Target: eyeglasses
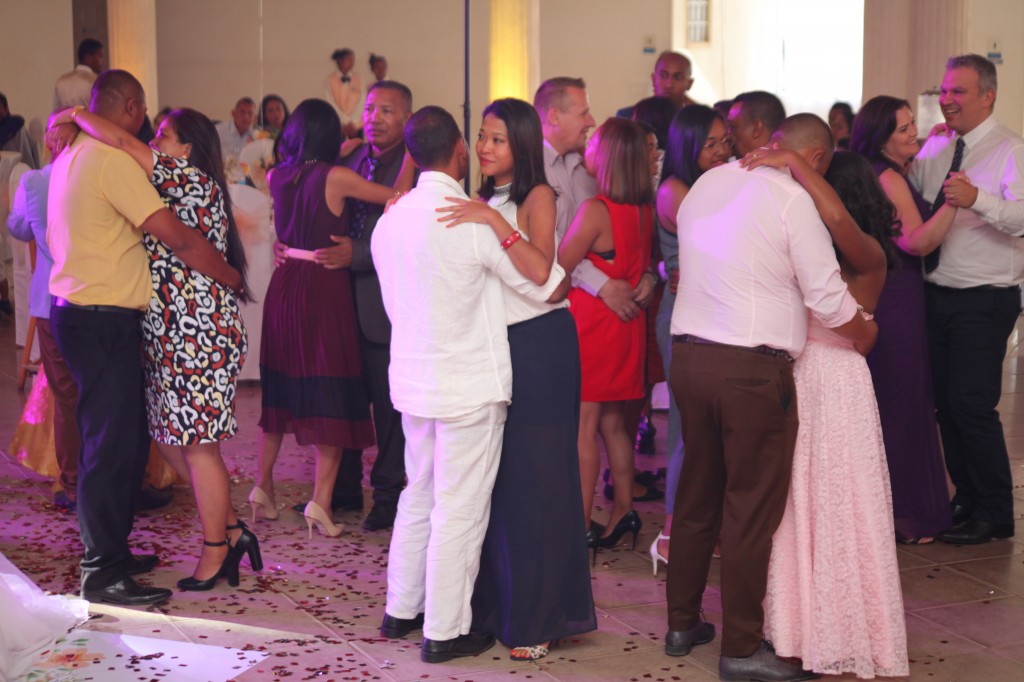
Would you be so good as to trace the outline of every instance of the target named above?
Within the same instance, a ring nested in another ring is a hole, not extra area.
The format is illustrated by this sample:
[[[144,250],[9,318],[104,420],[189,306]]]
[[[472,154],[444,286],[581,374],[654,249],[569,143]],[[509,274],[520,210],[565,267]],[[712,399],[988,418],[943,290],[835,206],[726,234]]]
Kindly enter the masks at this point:
[[[732,135],[726,135],[720,139],[708,138],[705,142],[702,147],[703,150],[713,150],[721,145],[726,147],[728,149],[732,147]]]

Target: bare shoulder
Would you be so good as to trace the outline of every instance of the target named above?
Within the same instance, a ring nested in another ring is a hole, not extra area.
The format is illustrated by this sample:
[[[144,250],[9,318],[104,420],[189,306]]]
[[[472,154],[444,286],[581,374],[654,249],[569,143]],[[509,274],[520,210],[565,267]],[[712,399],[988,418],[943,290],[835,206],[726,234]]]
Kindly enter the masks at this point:
[[[525,202],[528,207],[538,206],[547,203],[554,204],[555,200],[555,193],[551,186],[546,184],[537,184],[531,189],[526,198]]]
[[[598,198],[594,197],[584,201],[578,210],[580,215],[589,220],[600,220],[610,222],[610,213],[606,204]]]

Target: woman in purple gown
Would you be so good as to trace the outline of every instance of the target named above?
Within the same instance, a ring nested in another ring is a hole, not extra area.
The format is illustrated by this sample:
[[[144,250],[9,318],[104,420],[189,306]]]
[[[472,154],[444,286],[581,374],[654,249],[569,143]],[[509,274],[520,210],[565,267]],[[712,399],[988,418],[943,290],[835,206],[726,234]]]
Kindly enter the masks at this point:
[[[900,255],[900,267],[889,274],[874,315],[880,329],[877,344],[867,359],[875,388],[891,482],[897,540],[911,544],[931,543],[938,532],[952,525],[948,491],[939,442],[929,364],[922,259],[935,250],[943,240],[957,211],[946,203],[934,213],[905,175],[919,146],[913,114],[907,101],[880,95],[867,102],[855,116],[850,147],[870,160],[883,188],[897,210],[899,235],[895,240]]]

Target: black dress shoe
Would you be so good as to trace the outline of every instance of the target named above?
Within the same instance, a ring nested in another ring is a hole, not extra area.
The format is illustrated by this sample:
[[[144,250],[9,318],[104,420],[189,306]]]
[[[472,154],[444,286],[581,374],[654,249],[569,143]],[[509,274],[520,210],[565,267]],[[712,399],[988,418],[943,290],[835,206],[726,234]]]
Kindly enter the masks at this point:
[[[392,502],[380,502],[374,504],[371,510],[364,519],[362,526],[365,530],[372,531],[387,529],[393,527],[395,521],[397,510],[397,505]]]
[[[657,431],[652,422],[651,423],[645,416],[638,426],[635,442],[635,449],[638,454],[651,455],[655,454],[655,436]]]
[[[390,639],[399,639],[414,631],[422,629],[424,621],[424,614],[420,613],[415,618],[409,619],[405,619],[392,616],[385,613],[384,619],[380,628],[380,634],[384,637]]]
[[[720,656],[719,671],[720,679],[735,682],[755,681],[760,682],[796,682],[817,679],[818,675],[812,672],[803,670],[800,663],[779,658],[769,642],[764,641],[755,653],[746,657],[736,657]]]
[[[959,526],[972,518],[975,508],[956,503],[951,504],[952,520],[953,527]]]
[[[429,663],[438,663],[445,662],[457,657],[476,656],[490,649],[495,643],[494,634],[481,632],[471,632],[449,640],[432,640],[424,637],[421,650],[421,661]]]
[[[947,543],[964,545],[981,544],[993,539],[1009,538],[1014,536],[1014,523],[993,523],[978,519],[973,519],[953,528],[943,531],[938,535],[939,539]]]
[[[637,483],[647,486],[645,492],[638,496],[633,496],[633,501],[637,502],[652,501],[663,499],[666,494],[651,484],[643,483],[639,480],[639,476],[635,474],[634,479]],[[610,501],[614,500],[614,487],[610,480],[610,469],[605,469],[603,476],[605,483],[603,493],[606,499]]]
[[[364,499],[362,493],[349,495],[332,495],[331,504],[332,510],[351,511],[362,511],[364,507]]]
[[[145,486],[140,493],[138,503],[138,509],[141,511],[148,511],[158,509],[168,505],[173,499],[173,490],[169,488],[162,490],[157,489],[151,486]]]
[[[159,563],[158,555],[150,554],[141,554],[139,555],[132,555],[129,559],[125,561],[125,572],[132,576],[146,573],[154,569]]]
[[[713,624],[701,621],[686,631],[668,631],[665,637],[665,653],[670,656],[685,656],[690,653],[694,645],[699,645],[711,642],[715,636],[715,628]]]
[[[161,603],[170,599],[172,592],[166,589],[140,585],[127,575],[116,582],[103,588],[97,589],[88,589],[83,587],[81,596],[91,602],[101,602],[124,606],[137,606]]]

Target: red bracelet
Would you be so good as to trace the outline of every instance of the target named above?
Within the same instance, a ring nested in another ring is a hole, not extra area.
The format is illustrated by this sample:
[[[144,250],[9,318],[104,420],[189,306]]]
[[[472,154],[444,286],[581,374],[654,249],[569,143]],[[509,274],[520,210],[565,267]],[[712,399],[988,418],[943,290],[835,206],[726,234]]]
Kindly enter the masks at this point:
[[[515,231],[507,238],[500,242],[501,247],[506,251],[513,245],[521,239],[521,234],[517,231]]]

